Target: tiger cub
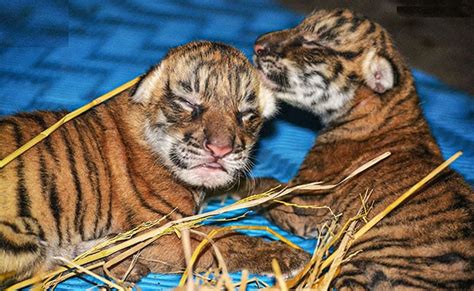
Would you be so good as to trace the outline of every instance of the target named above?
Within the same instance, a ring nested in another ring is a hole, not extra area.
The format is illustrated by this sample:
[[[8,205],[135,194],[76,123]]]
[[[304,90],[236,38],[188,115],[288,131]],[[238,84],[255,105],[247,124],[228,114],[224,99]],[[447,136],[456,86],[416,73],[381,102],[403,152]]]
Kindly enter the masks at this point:
[[[171,50],[161,62],[144,75],[136,86],[64,125],[46,139],[0,170],[0,273],[15,272],[17,280],[52,268],[55,264],[54,256],[73,258],[88,247],[112,234],[123,232],[144,222],[169,216],[168,221],[195,214],[207,190],[232,184],[247,168],[249,153],[257,138],[264,117],[270,115],[274,108],[272,100],[265,95],[258,80],[257,72],[243,54],[228,45],[208,42],[195,42]],[[299,268],[310,256],[306,252],[292,249],[279,242],[270,242],[236,233],[217,238],[216,242],[230,271],[244,268],[255,273],[271,273],[271,258],[278,258],[287,274]],[[62,117],[65,112],[32,112],[0,119],[0,158],[4,157]],[[141,253],[137,275],[130,280],[136,280],[148,272],[166,272],[183,270],[185,264],[181,243],[175,235],[168,235],[159,240]],[[208,268],[215,263],[210,249],[199,260],[197,268]],[[198,237],[192,237],[193,248],[199,243]],[[128,268],[128,263],[118,266],[115,271]],[[211,227],[199,229],[208,232]]]
[[[405,191],[443,161],[439,148],[432,136],[422,113],[410,70],[396,49],[389,35],[380,25],[347,10],[316,11],[294,28],[268,33],[257,39],[255,46],[255,61],[264,83],[273,93],[276,98],[313,113],[321,119],[325,126],[290,185],[323,180],[329,183],[337,182],[363,163],[387,151],[392,153],[391,157],[329,193],[302,194],[291,197],[291,202],[304,205],[329,206],[334,212],[343,214],[339,221],[343,223],[355,215],[361,204],[359,195],[373,189],[370,200],[374,203],[369,218],[380,212]],[[454,170],[446,170],[433,182],[426,186],[415,196],[398,208],[352,245],[351,252],[363,251],[343,265],[332,285],[337,288],[372,289],[398,288],[409,289],[472,289],[474,277],[473,191]],[[333,217],[327,209],[304,209],[281,205],[271,205],[267,214],[275,223],[301,236],[316,237],[322,225]],[[267,187],[277,182],[268,179],[260,181],[260,187]]]

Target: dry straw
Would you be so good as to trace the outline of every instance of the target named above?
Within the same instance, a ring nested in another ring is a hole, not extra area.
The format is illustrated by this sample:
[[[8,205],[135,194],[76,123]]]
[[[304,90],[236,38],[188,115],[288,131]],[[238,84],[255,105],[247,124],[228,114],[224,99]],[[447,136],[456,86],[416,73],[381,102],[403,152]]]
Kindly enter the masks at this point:
[[[385,153],[361,166],[337,184],[327,185],[320,182],[305,184],[279,190],[271,189],[267,192],[252,196],[232,204],[213,211],[179,219],[160,226],[164,219],[145,223],[138,227],[101,244],[72,260],[74,264],[90,269],[89,264],[102,260],[113,254],[120,252],[111,259],[105,262],[103,266],[105,273],[108,273],[108,268],[118,262],[136,253],[155,240],[165,235],[173,235],[180,232],[184,229],[189,229],[199,227],[203,221],[221,214],[231,211],[254,207],[284,196],[299,190],[327,191],[333,189],[373,165],[388,157],[391,153]],[[12,286],[11,290],[22,288],[37,283],[43,282],[43,286],[51,286],[53,281],[55,285],[59,280],[62,280],[63,276],[58,277],[58,275],[68,275],[72,268],[61,267],[54,271],[46,274],[40,274]]]

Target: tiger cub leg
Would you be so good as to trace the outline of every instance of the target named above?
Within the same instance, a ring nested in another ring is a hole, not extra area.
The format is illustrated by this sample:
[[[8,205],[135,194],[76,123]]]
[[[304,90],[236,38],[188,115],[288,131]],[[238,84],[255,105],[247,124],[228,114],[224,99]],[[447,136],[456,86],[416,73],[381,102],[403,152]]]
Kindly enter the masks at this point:
[[[17,217],[0,222],[0,274],[13,274],[13,276],[7,276],[11,279],[18,280],[28,277],[44,268],[46,264],[46,259],[44,259],[46,242],[41,241],[42,231],[36,220],[28,217]],[[7,283],[5,282],[0,282],[0,286]]]
[[[269,274],[273,273],[271,264],[273,259],[277,259],[284,275],[289,276],[300,270],[310,258],[309,254],[301,250],[294,249],[279,241],[269,242],[260,238],[252,237],[237,233],[236,232],[218,234],[212,239],[222,256],[229,272],[245,269],[252,273],[265,274]],[[184,253],[181,240],[173,234],[162,237],[142,251],[139,257],[139,261],[138,269],[133,269],[127,280],[133,281],[137,280],[149,271],[160,273],[164,273],[182,271],[186,268]],[[198,271],[206,271],[210,268],[218,265],[214,253],[212,246],[207,245],[202,251],[200,256],[194,266],[194,270]],[[121,277],[130,265],[130,260],[126,260],[113,268],[112,270],[117,277]],[[203,239],[204,237],[195,233],[191,233],[191,248],[194,250]],[[195,230],[207,234],[213,229],[219,229],[212,227],[200,227]]]

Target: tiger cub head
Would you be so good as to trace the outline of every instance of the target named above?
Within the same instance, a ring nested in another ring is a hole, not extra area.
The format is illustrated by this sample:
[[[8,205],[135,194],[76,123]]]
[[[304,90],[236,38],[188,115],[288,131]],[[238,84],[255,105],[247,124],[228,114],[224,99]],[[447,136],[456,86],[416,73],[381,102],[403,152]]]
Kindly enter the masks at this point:
[[[324,123],[329,123],[344,114],[351,106],[351,102],[357,89],[363,84],[375,94],[382,95],[389,92],[398,85],[400,75],[405,68],[401,67],[402,62],[387,32],[379,25],[346,9],[340,9],[332,11],[323,10],[314,12],[294,28],[268,33],[256,39],[254,61],[261,74],[263,82],[273,93],[275,97],[293,105],[310,111],[319,116]]]
[[[161,62],[144,75],[131,96],[131,101],[142,107],[143,117],[140,123],[144,124],[142,134],[147,144],[162,163],[181,181],[193,187],[216,188],[235,182],[237,177],[249,169],[249,154],[256,141],[263,119],[274,111],[275,105],[259,82],[258,73],[245,56],[235,48],[220,43],[202,42],[193,42],[171,50]]]

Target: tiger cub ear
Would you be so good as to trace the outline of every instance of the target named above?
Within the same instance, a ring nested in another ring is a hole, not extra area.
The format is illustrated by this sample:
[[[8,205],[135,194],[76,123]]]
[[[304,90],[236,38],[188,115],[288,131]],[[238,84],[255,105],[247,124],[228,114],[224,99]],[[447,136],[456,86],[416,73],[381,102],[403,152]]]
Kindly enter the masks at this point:
[[[266,88],[262,83],[260,86],[258,101],[259,99],[259,106],[262,113],[262,116],[267,119],[271,117],[276,114],[278,110],[277,103],[276,99],[270,90]]]
[[[381,56],[376,53],[375,49],[372,49],[367,55],[363,62],[362,67],[362,73],[365,81],[368,86],[374,91],[378,93],[383,93],[393,88],[394,84],[394,72],[391,64],[386,58]]]
[[[161,74],[161,64],[153,67],[145,74],[141,78],[134,89],[130,93],[131,98],[133,102],[137,103],[146,104],[150,100],[153,95],[153,92],[157,87],[159,83],[159,79]]]

